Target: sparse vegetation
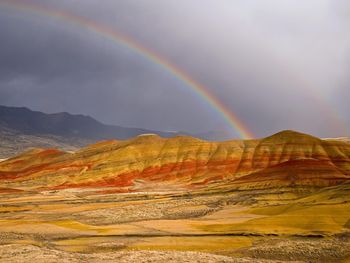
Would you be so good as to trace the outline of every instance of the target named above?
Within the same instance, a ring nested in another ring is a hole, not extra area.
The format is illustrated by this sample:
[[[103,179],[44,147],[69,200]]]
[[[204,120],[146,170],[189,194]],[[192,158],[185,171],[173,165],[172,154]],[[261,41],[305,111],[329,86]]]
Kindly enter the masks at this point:
[[[117,260],[123,262],[265,262],[293,261],[298,262],[345,262],[349,257],[350,186],[347,182],[349,145],[339,147],[309,136],[298,135],[301,143],[289,144],[288,140],[276,156],[271,153],[271,159],[262,161],[259,147],[271,145],[274,137],[247,142],[244,151],[245,160],[235,161],[242,152],[241,142],[211,143],[187,137],[164,139],[152,135],[121,142],[113,141],[92,145],[73,154],[55,150],[34,150],[0,163],[0,262],[21,262],[32,258],[39,262],[109,262]],[[336,157],[333,164],[326,162],[321,163],[317,172],[310,170],[310,163],[315,166],[315,160],[309,161],[309,156],[324,153],[323,158]],[[287,183],[290,178],[275,172],[294,170],[300,178],[300,185]],[[282,159],[291,158],[306,158],[307,162],[290,162]],[[322,151],[310,146],[309,141],[322,147]],[[272,181],[266,180],[265,174],[278,177]],[[282,140],[281,134],[277,134],[275,139]],[[343,142],[331,142],[339,145]]]

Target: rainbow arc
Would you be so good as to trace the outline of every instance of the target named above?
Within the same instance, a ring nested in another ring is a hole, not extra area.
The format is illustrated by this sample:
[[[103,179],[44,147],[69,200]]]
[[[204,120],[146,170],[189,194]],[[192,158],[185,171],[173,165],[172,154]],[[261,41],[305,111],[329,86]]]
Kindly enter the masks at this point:
[[[254,138],[253,134],[245,125],[242,120],[215,97],[207,88],[191,77],[184,71],[155,52],[143,46],[139,43],[127,36],[106,25],[103,25],[93,20],[72,13],[65,10],[60,10],[50,7],[26,1],[14,0],[0,0],[0,4],[9,8],[12,8],[19,11],[32,13],[58,20],[58,21],[67,22],[83,28],[89,31],[112,41],[117,44],[138,54],[145,58],[149,61],[159,66],[174,76],[189,88],[216,111],[227,124],[231,127],[232,131],[238,134],[241,138],[245,139]]]

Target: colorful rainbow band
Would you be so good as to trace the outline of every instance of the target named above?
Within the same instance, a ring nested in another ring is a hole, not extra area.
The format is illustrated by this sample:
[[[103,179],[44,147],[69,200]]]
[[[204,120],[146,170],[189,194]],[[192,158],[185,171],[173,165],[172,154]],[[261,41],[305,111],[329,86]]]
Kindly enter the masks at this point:
[[[233,132],[238,133],[239,136],[244,139],[254,138],[254,135],[248,130],[240,119],[232,112],[228,109],[202,85],[188,75],[183,71],[156,53],[140,45],[139,43],[107,26],[99,24],[92,20],[70,13],[66,11],[58,10],[49,7],[23,1],[15,0],[0,0],[0,4],[6,5],[7,7],[14,8],[17,10],[29,11],[41,15],[69,22],[82,27],[92,32],[100,35],[113,41],[118,44],[131,50],[146,58],[150,61],[158,65],[169,72],[185,84],[212,107],[225,121],[232,128]]]

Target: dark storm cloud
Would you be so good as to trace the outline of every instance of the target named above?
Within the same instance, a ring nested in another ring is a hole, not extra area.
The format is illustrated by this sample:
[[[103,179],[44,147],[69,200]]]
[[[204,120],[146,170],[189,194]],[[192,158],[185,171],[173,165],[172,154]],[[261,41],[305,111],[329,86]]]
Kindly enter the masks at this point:
[[[23,105],[46,111],[67,111],[90,114],[105,122],[133,126],[147,127],[155,129],[210,129],[204,122],[199,122],[195,128],[193,120],[196,116],[203,115],[218,118],[211,111],[200,105],[200,101],[187,91],[180,82],[171,75],[160,68],[134,53],[111,42],[96,34],[87,33],[82,29],[73,24],[63,23],[48,19],[48,23],[42,23],[42,17],[36,17],[25,15],[21,17],[7,9],[2,12],[1,34],[6,41],[1,42],[0,79],[0,103],[13,105]],[[178,116],[189,116],[187,119]],[[211,125],[216,123],[215,119]]]
[[[184,1],[166,0],[136,0],[120,1],[70,0],[56,1],[35,1],[87,17],[125,33],[144,45],[151,48],[187,72],[204,85],[243,120],[259,137],[283,129],[295,129],[323,136],[335,136],[344,135],[345,131],[327,108],[335,109],[345,122],[350,122],[345,114],[350,109],[344,97],[348,95],[349,49],[348,14],[349,6],[347,1],[311,1],[305,2],[270,0],[263,1],[199,0]],[[107,40],[72,24],[29,14],[25,14],[0,7],[0,32],[2,41],[0,45],[0,103],[31,106],[36,109],[48,111],[67,111],[90,114],[105,122],[125,125],[167,130],[187,130],[196,131],[225,129],[225,124],[216,113],[173,76],[138,55]]]

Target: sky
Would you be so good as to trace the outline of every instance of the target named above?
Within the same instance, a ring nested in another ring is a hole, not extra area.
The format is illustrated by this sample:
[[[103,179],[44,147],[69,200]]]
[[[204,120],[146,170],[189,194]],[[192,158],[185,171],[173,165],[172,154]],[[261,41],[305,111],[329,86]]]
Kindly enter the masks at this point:
[[[122,33],[167,60],[202,85],[230,111],[235,114],[256,137],[266,136],[284,129],[292,129],[324,137],[350,136],[350,29],[350,2],[346,0],[310,0],[306,1],[284,0],[73,0],[23,0],[79,16]],[[0,1],[0,105],[23,106],[49,113],[66,111],[71,113],[89,115],[105,123],[167,131],[184,131],[197,133],[222,130],[230,132],[230,128],[219,112],[170,72],[139,54],[77,24],[5,5]],[[239,137],[238,132],[231,132],[232,137]]]

